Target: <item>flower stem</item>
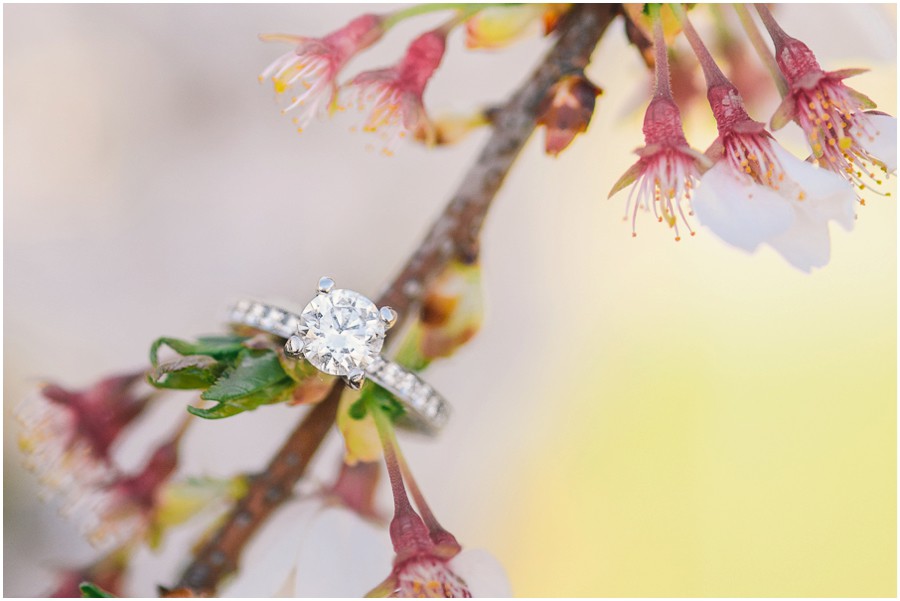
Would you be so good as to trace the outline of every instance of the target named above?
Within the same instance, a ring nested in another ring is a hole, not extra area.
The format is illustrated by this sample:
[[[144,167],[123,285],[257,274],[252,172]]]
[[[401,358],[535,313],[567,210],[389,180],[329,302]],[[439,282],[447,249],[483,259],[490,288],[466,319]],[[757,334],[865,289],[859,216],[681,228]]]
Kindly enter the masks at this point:
[[[395,462],[402,476],[401,488],[404,484],[406,489],[412,497],[420,515],[426,526],[433,541],[437,544],[444,544],[452,548],[459,549],[459,545],[454,536],[442,526],[434,515],[419,487],[397,442],[395,430],[389,417],[378,407],[371,407],[385,453],[385,461]],[[388,467],[389,476],[391,473],[391,463]],[[392,479],[392,488],[396,489]]]
[[[400,464],[400,456],[391,420],[382,409],[371,402],[367,407],[372,415],[384,450],[384,458],[391,486],[394,503],[395,513],[398,514],[411,508],[404,484],[403,473]]]
[[[367,407],[373,416],[384,451],[384,457],[390,481],[394,503],[394,514],[389,527],[392,541],[396,555],[397,563],[423,552],[433,553],[435,544],[429,528],[421,517],[413,508],[407,495],[399,450],[397,444],[391,419],[380,407],[371,402]]]
[[[652,4],[650,10],[650,15],[653,22],[653,42],[655,57],[655,68],[656,82],[655,97],[672,98],[670,74],[668,56],[668,49],[665,40],[662,21],[658,5]]]
[[[676,17],[682,26],[683,31],[695,54],[702,68],[708,87],[724,84],[730,84],[730,82],[718,66],[709,51],[696,31],[693,27],[688,17],[681,4],[675,3],[670,5]]]
[[[780,71],[776,62],[775,57],[770,48],[768,47],[750,13],[746,6],[742,4],[735,3],[733,6],[740,20],[742,26],[751,43],[759,57],[773,78],[781,96],[785,97],[789,90],[787,83]]]
[[[776,48],[784,44],[785,41],[791,39],[788,35],[778,24],[775,20],[771,12],[766,5],[762,4],[754,5],[764,25],[772,38]]]

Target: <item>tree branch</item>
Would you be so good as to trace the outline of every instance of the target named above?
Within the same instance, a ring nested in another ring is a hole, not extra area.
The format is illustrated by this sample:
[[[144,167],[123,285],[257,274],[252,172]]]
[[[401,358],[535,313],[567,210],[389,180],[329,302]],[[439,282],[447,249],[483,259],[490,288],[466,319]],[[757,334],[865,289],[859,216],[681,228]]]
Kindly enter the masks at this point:
[[[618,13],[618,5],[584,4],[574,6],[559,26],[559,39],[534,73],[496,114],[492,134],[477,160],[465,176],[461,185],[420,245],[378,301],[378,305],[389,305],[405,316],[427,285],[454,259],[471,262],[477,259],[479,234],[490,206],[518,155],[535,129],[538,108],[548,90],[563,75],[586,66],[595,47],[609,24]],[[199,595],[214,595],[222,578],[237,569],[240,554],[245,544],[277,507],[287,499],[332,425],[343,386],[339,380],[326,397],[308,413],[264,471],[253,479],[248,493],[232,510],[222,525],[197,553],[192,563],[187,567],[175,588],[188,590]]]
[[[308,465],[333,425],[339,400],[344,388],[342,380],[337,379],[327,396],[310,410],[270,462],[265,471],[255,476],[251,481],[248,492],[232,509],[219,529],[204,543],[182,575],[175,589],[188,589],[197,595],[214,596],[218,584],[224,577],[237,569],[239,557],[245,545],[253,534],[262,526],[274,510],[291,497],[294,486],[303,475]]]
[[[459,188],[417,249],[379,300],[379,305],[386,304],[397,310],[400,315],[405,315],[410,305],[417,300],[428,284],[453,258],[472,263],[478,256],[480,231],[487,213],[515,160],[535,129],[539,106],[549,88],[565,74],[586,66],[595,47],[608,25],[618,13],[619,5],[613,4],[575,5],[558,27],[559,40],[529,79],[494,116],[492,134],[477,160],[465,175]]]

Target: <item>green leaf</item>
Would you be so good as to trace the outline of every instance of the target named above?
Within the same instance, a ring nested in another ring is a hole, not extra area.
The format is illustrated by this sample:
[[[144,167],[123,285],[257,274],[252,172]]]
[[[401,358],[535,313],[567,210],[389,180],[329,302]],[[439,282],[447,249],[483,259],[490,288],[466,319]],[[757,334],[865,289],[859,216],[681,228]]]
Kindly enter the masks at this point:
[[[219,419],[232,416],[246,411],[253,410],[262,405],[281,403],[291,399],[295,383],[286,377],[282,382],[262,389],[255,393],[243,397],[235,398],[221,402],[209,409],[205,409],[192,406],[188,406],[188,411],[193,415],[207,419]]]
[[[405,414],[405,410],[403,406],[390,392],[371,381],[364,386],[357,403],[363,403],[367,408],[372,407],[379,408],[389,416],[393,421]]]
[[[199,337],[195,343],[175,338],[161,337],[152,344],[150,351],[150,359],[154,368],[158,363],[158,352],[160,347],[164,345],[169,347],[176,352],[182,355],[203,355],[212,357],[216,359],[223,360],[234,358],[244,349],[243,343],[248,337],[227,335],[229,336],[217,336]]]
[[[194,415],[208,419],[218,419],[232,416],[242,412],[255,409],[260,405],[278,403],[290,399],[293,389],[296,385],[295,381],[287,375],[282,367],[277,353],[270,350],[259,351],[244,349],[238,356],[234,366],[226,370],[200,397],[204,400],[218,401],[216,406],[206,409],[188,406],[188,411]]]
[[[82,582],[79,586],[82,598],[115,598],[116,596],[104,590],[95,584],[88,582]]]
[[[225,369],[226,365],[217,361],[211,357],[202,355],[188,355],[157,365],[148,374],[149,383],[159,388],[176,389],[206,389],[215,382]]]
[[[360,398],[353,403],[348,410],[348,413],[351,418],[355,420],[361,420],[366,416],[367,412],[367,407],[364,399]]]
[[[248,396],[280,382],[293,382],[281,366],[277,353],[269,350],[253,351],[245,349],[238,357],[233,369],[229,370],[201,395],[204,400],[227,401]]]

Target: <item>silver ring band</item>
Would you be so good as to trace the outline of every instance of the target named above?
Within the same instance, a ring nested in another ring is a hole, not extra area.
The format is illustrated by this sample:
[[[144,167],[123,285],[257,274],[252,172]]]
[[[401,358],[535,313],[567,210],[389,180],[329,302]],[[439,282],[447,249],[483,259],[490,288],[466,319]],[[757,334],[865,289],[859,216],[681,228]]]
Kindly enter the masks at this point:
[[[366,368],[366,376],[374,382],[394,395],[404,406],[406,413],[399,424],[404,425],[402,421],[406,421],[406,426],[430,434],[435,434],[445,425],[449,418],[449,403],[432,387],[412,372],[379,354]],[[247,326],[286,339],[297,333],[302,320],[298,314],[269,304],[247,300],[242,300],[235,304],[228,312],[230,324]]]

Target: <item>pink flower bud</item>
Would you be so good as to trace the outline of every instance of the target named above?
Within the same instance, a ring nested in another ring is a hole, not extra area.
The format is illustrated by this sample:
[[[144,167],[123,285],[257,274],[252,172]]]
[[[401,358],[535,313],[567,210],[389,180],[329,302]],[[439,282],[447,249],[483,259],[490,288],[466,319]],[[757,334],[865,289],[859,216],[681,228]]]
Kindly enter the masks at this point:
[[[446,31],[438,29],[421,35],[412,42],[400,62],[392,67],[358,74],[346,87],[351,101],[360,111],[367,111],[363,126],[364,131],[379,134],[384,142],[383,152],[390,156],[398,139],[411,135],[421,135],[428,145],[435,142],[434,129],[426,113],[423,103],[423,94],[426,86],[441,63],[446,48]]]

